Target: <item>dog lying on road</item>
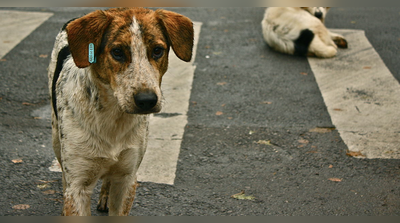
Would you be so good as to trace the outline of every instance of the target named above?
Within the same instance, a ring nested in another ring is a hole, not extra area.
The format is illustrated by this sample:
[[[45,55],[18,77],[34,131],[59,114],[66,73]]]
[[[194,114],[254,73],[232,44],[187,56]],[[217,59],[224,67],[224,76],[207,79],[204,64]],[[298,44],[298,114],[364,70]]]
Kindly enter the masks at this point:
[[[99,201],[97,208],[101,211],[109,211],[109,215],[129,215],[136,191],[136,173],[146,150],[148,131],[148,114],[159,112],[162,106],[161,80],[168,67],[168,54],[170,46],[180,59],[187,62],[191,61],[194,35],[192,21],[186,17],[170,11],[162,10],[154,11],[142,8],[120,8],[103,11],[98,10],[66,23],[56,38],[48,73],[52,109],[52,122],[53,148],[63,170],[63,186],[64,198],[63,215],[91,215],[90,200],[93,189],[99,179],[103,180]]]
[[[313,56],[325,58],[335,57],[337,53],[337,47],[343,48],[347,48],[347,42],[345,38],[338,34],[330,32],[324,25],[325,17],[329,7],[270,7],[265,10],[264,18],[261,23],[262,27],[263,36],[267,44],[273,49],[280,52],[294,55],[307,56]]]

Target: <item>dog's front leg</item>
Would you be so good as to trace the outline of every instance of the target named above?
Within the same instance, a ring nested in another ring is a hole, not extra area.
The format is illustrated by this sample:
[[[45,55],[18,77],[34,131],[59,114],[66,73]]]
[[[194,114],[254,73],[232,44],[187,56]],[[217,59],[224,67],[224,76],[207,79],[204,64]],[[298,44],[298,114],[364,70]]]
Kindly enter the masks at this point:
[[[107,212],[109,211],[108,204],[109,193],[111,184],[110,180],[107,178],[105,179],[103,179],[103,181],[100,193],[99,200],[97,206],[97,210],[103,212]]]
[[[97,210],[103,212],[109,212],[109,205],[111,205],[113,210],[110,213],[110,215],[128,215],[131,208],[131,206],[122,206],[125,204],[132,204],[133,202],[137,185],[136,180],[133,185],[130,185],[131,180],[125,183],[120,182],[112,184],[114,188],[119,188],[110,196],[114,197],[114,203],[109,204],[110,200],[109,202],[111,183],[110,179],[106,178],[103,181],[97,206]],[[118,200],[122,200],[125,199],[127,200],[119,203]],[[119,189],[126,190],[123,192]],[[116,194],[116,192],[122,192],[121,194],[119,193]],[[124,211],[116,211],[121,209]],[[127,186],[123,185],[127,183]]]
[[[91,215],[90,206],[90,195],[84,192],[79,192],[75,193],[69,192],[68,188],[66,191],[67,191],[64,196],[64,203],[62,216],[89,216]]]
[[[72,160],[63,160],[63,177],[65,185],[64,197],[63,216],[90,216],[91,214],[90,203],[93,190],[99,177],[98,169],[89,167],[93,167],[90,162],[83,158],[76,158],[76,157]]]
[[[136,174],[145,152],[146,148],[146,144],[147,133],[142,135],[146,136],[138,146],[134,146],[121,152],[118,158],[119,162],[110,168],[109,176],[105,176],[110,180],[108,201],[109,215],[112,216],[125,216],[129,215],[135,196],[136,192],[137,183],[136,178]]]
[[[109,216],[128,216],[129,214],[135,197],[137,184],[136,180],[129,177],[125,178],[127,179],[121,181],[115,182],[115,181],[111,183],[109,198],[108,203],[109,201]]]

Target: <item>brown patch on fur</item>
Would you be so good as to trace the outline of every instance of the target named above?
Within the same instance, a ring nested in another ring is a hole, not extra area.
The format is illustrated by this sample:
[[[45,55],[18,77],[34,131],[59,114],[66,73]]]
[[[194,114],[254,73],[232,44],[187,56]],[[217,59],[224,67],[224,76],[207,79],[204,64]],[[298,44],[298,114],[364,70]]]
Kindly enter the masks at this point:
[[[64,195],[64,202],[63,211],[62,215],[65,216],[74,216],[78,215],[78,214],[75,207],[73,199],[70,197],[65,197]]]
[[[193,40],[194,36],[193,27],[191,20],[186,17],[181,15],[174,12],[163,10],[157,10],[156,12],[161,20],[168,34],[169,40],[176,55],[182,60],[188,62],[190,61],[192,56]]]
[[[90,65],[88,57],[89,53],[89,44],[92,43],[95,45],[95,56],[101,42],[101,38],[104,31],[112,21],[112,17],[111,17],[102,11],[98,10],[80,18],[70,22],[66,28],[68,36],[69,48],[75,63],[77,67],[82,68],[88,67]]]
[[[130,189],[128,193],[128,197],[126,197],[124,201],[121,215],[124,216],[128,216],[131,209],[131,207],[132,207],[136,192],[136,189],[138,185],[138,184],[135,180],[135,182]]]
[[[132,35],[130,31],[130,26],[132,22],[133,14],[133,10],[119,9],[113,9],[105,11],[106,14],[110,14],[113,18],[112,22],[102,35],[103,37],[100,48],[101,54],[97,56],[97,62],[92,65],[94,72],[106,83],[115,86],[115,75],[121,73],[127,69],[129,65],[132,61],[130,48],[131,48]],[[112,57],[111,53],[112,49],[118,49],[122,50],[124,57],[124,61],[117,61]]]
[[[157,16],[154,11],[148,10],[135,11],[135,18],[139,24],[143,42],[146,47],[147,53],[147,57],[151,65],[159,71],[160,75],[158,78],[159,86],[161,83],[161,79],[163,75],[167,71],[168,67],[168,56],[170,45],[167,34],[166,35],[165,30],[160,22],[157,18]],[[163,57],[156,59],[152,57],[153,50],[158,47],[161,47],[164,51]]]
[[[114,85],[114,81],[112,76],[122,72],[127,69],[132,60],[130,51],[131,43],[131,36],[130,27],[134,15],[141,27],[143,40],[147,48],[147,55],[150,63],[159,70],[162,75],[167,71],[168,65],[168,57],[169,47],[171,46],[177,56],[184,61],[189,62],[192,56],[193,40],[194,36],[193,31],[193,25],[190,19],[177,13],[164,10],[158,10],[154,11],[143,8],[118,8],[104,11],[98,10],[73,21],[69,23],[66,29],[67,30],[69,46],[76,65],[80,68],[84,68],[90,65],[88,58],[89,53],[88,47],[90,43],[94,43],[95,49],[96,63],[92,64],[95,72],[103,83]],[[113,48],[119,48],[123,51],[126,58],[123,63],[114,60],[110,53]],[[163,57],[158,60],[152,59],[153,48],[160,46],[165,50]],[[161,76],[158,83],[161,84]]]

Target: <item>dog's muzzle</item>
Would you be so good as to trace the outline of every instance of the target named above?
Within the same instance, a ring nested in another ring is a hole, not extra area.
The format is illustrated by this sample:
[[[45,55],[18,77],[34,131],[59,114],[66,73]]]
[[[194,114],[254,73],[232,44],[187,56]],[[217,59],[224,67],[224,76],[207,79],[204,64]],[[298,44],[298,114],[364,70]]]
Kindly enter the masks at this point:
[[[319,11],[318,11],[314,13],[314,16],[318,18],[319,19],[321,19],[323,15],[323,13]]]
[[[158,96],[153,92],[148,92],[142,93],[144,92],[140,93],[139,93],[134,96],[135,103],[137,107],[140,111],[142,113],[152,113],[154,109],[157,104],[158,100]]]

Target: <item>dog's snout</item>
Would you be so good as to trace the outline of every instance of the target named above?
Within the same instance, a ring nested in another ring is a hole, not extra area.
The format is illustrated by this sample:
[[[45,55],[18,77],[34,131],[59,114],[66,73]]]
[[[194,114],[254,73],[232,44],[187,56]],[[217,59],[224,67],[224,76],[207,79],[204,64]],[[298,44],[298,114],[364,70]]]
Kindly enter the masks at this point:
[[[134,96],[134,99],[137,107],[144,111],[147,111],[155,107],[158,101],[158,98],[156,94],[152,92],[148,93],[139,93]]]
[[[316,18],[321,19],[323,15],[324,14],[320,11],[316,11],[314,15],[316,16],[314,17],[318,17]]]

